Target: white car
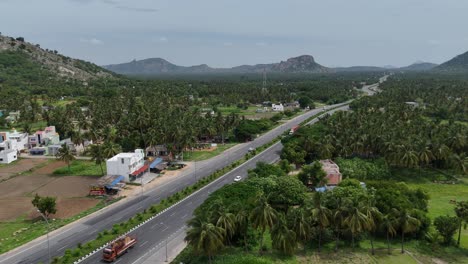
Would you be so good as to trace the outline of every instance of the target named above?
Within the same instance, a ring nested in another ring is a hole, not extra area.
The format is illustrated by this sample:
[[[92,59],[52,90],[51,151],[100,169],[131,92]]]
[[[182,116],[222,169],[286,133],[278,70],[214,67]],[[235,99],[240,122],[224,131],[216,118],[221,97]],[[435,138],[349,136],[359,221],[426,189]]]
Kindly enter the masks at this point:
[[[242,177],[240,176],[235,176],[234,181],[234,182],[238,182],[242,180]]]
[[[253,152],[255,149],[253,147],[249,147],[248,152]]]

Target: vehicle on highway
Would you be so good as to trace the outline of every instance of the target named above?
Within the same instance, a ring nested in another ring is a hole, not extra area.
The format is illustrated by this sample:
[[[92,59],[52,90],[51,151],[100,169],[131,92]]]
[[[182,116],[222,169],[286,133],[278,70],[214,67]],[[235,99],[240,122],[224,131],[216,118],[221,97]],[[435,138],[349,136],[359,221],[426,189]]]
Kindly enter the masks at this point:
[[[127,252],[129,248],[131,248],[135,245],[137,241],[135,237],[132,237],[128,235],[125,235],[110,243],[107,247],[103,249],[103,260],[108,262],[112,262],[116,260],[119,257]]]
[[[248,152],[252,152],[255,151],[255,148],[251,147],[249,147]]]
[[[238,182],[242,180],[242,177],[238,175],[239,176],[235,176],[234,181],[234,182]]]

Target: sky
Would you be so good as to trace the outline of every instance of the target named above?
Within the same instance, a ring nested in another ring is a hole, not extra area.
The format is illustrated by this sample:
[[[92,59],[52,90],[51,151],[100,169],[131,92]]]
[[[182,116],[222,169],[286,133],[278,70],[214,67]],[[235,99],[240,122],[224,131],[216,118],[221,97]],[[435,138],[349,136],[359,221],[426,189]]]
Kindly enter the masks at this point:
[[[113,64],[148,58],[163,58],[175,64],[184,66],[204,64],[214,67],[230,67],[245,64],[270,63],[305,54],[312,55],[318,63],[329,67],[361,65],[383,66],[387,65],[404,66],[419,61],[441,63],[468,50],[468,1],[463,0],[248,0],[66,0],[0,0],[0,33],[15,37],[23,36],[28,42],[37,43],[42,47],[56,50],[67,56],[83,59],[101,65]]]

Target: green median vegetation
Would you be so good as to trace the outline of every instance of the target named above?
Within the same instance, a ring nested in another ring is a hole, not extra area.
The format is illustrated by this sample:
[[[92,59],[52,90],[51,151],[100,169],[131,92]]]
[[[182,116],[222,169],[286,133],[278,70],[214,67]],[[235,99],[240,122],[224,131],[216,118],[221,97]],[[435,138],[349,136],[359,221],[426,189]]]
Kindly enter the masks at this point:
[[[53,261],[54,264],[72,263],[105,244],[117,238],[123,234],[129,231],[136,226],[157,214],[165,209],[187,197],[208,184],[230,171],[234,168],[247,161],[258,153],[278,142],[279,138],[276,139],[260,147],[253,153],[246,154],[243,158],[220,170],[215,171],[213,174],[199,180],[198,182],[191,186],[186,187],[182,190],[173,194],[165,199],[161,200],[159,204],[155,204],[134,216],[127,221],[115,224],[111,230],[106,230],[99,233],[95,239],[85,244],[76,245],[78,246],[73,249],[67,249],[62,257],[55,257]]]

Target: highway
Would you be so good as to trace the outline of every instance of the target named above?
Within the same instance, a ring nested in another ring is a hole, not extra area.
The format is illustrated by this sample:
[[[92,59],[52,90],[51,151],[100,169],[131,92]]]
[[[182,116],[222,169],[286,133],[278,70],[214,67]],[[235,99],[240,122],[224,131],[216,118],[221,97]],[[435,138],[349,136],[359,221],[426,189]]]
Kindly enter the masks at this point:
[[[236,175],[241,175],[245,178],[249,169],[255,168],[257,162],[263,162],[272,163],[279,160],[282,147],[281,141],[273,145],[261,153],[240,166],[229,172],[207,186],[202,190],[194,194],[188,198],[131,233],[131,235],[135,235],[139,241],[135,247],[119,259],[116,263],[139,263],[147,257],[146,253],[151,251],[154,246],[163,243],[170,236],[186,226],[186,222],[191,218],[194,211],[210,194],[227,184],[236,184],[232,181]],[[98,263],[101,258],[101,251],[80,263]],[[326,113],[332,113],[339,110],[348,110],[348,105],[338,108]],[[315,123],[319,119],[315,119],[310,123]]]
[[[322,107],[307,112],[281,125],[250,142],[238,145],[209,160],[197,162],[196,171],[192,170],[185,171],[182,175],[143,193],[139,196],[125,199],[75,222],[50,233],[50,251],[52,257],[63,255],[66,249],[75,247],[79,243],[83,244],[95,238],[100,231],[111,229],[114,224],[125,221],[137,213],[167,197],[193,184],[199,179],[208,175],[243,157],[250,147],[256,148],[272,140],[286,131],[310,117],[322,112]],[[177,206],[169,213],[160,215],[154,223],[146,225],[135,231],[143,233],[142,238],[139,238],[140,242],[133,252],[120,259],[128,264],[127,259],[132,259],[157,243],[162,239],[184,225],[186,220],[190,218],[192,212],[211,192],[232,181],[232,175],[236,174],[245,175],[247,169],[253,168],[258,161],[272,162],[278,158],[278,152],[282,145],[278,143],[246,163],[242,165],[229,174],[215,182],[207,188],[190,198],[187,204],[181,204]],[[48,263],[47,242],[45,235],[29,243],[7,253],[0,255],[0,264],[27,263]],[[96,263],[96,259],[91,258],[87,263]],[[329,109],[344,104],[338,104],[326,107]],[[148,243],[144,244],[145,235],[153,238],[147,238]]]

